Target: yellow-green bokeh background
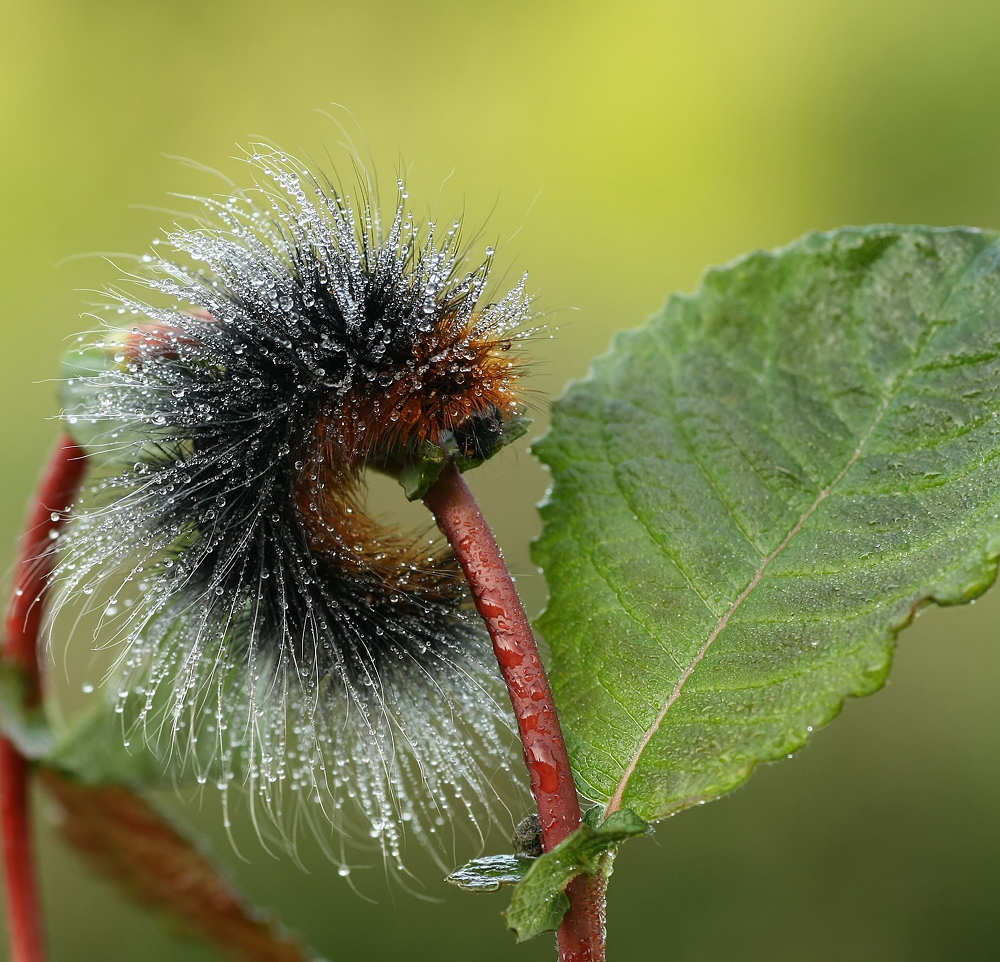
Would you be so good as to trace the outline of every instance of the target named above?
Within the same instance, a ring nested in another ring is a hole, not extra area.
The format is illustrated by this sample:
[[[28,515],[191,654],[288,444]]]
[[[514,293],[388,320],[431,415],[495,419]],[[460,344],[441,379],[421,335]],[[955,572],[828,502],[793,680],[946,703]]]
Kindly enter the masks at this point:
[[[167,157],[180,154],[243,177],[234,155],[256,135],[313,158],[340,157],[338,128],[315,108],[355,115],[383,176],[404,168],[418,211],[460,212],[502,245],[498,261],[515,273],[525,268],[555,336],[538,343],[535,386],[549,396],[604,348],[613,330],[638,324],[672,290],[693,288],[703,267],[753,248],[780,245],[813,228],[882,221],[1000,226],[1000,6],[993,0],[756,0],[460,3],[160,1],[0,2],[0,323],[2,327],[0,565],[7,570],[23,509],[56,429],[53,375],[94,289],[116,280],[115,269],[89,252],[142,252],[172,217],[150,207],[184,207],[167,192],[213,192],[217,183]],[[629,843],[620,858],[609,906],[611,957],[620,960],[982,960],[999,958],[1000,772],[996,689],[1000,686],[1000,601],[990,594],[974,608],[929,612],[902,640],[891,686],[871,700],[854,703],[795,760],[759,771],[745,790],[660,825],[654,840]],[[310,876],[248,844],[240,863],[218,836],[216,807],[208,800],[185,811],[216,838],[236,878],[332,960],[552,959],[549,940],[516,948],[498,920],[505,898],[447,892],[434,868],[414,854],[413,867],[437,902],[422,902],[382,881],[377,867],[361,885],[379,904],[359,900],[321,859],[309,859]],[[218,958],[211,951],[180,939],[86,872],[42,821],[43,879],[53,957],[58,962]],[[545,477],[522,447],[480,472],[474,483],[536,611],[545,593],[526,553]]]

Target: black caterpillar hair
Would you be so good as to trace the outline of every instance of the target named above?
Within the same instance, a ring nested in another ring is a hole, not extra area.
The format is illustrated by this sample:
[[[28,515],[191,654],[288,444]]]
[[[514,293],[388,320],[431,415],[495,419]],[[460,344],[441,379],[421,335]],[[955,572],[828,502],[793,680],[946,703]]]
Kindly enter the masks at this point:
[[[98,634],[119,649],[113,678],[119,706],[152,743],[167,740],[201,781],[245,782],[275,815],[289,792],[312,799],[336,826],[353,798],[387,856],[401,860],[404,822],[426,841],[455,808],[467,813],[492,798],[491,779],[506,767],[508,714],[485,631],[469,613],[464,583],[449,550],[383,527],[364,513],[364,469],[409,465],[426,445],[448,439],[460,456],[483,460],[499,446],[505,427],[521,413],[519,360],[511,349],[529,315],[523,280],[496,303],[481,304],[492,257],[465,271],[457,221],[438,242],[433,224],[423,231],[406,210],[403,186],[388,230],[370,200],[353,209],[349,198],[286,154],[271,150],[248,158],[261,182],[222,200],[201,200],[206,216],[197,227],[168,234],[171,256],[146,255],[138,280],[174,303],[164,308],[116,291],[117,311],[137,319],[131,329],[110,331],[70,357],[64,416],[102,472],[73,510],[56,575],[62,597],[111,595]]]

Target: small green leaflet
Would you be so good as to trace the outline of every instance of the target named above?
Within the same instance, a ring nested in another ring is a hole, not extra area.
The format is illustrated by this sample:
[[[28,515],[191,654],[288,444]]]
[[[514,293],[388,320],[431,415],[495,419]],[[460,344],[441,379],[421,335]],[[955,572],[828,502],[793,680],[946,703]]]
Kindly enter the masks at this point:
[[[421,499],[437,480],[450,457],[455,462],[460,471],[465,472],[481,465],[503,448],[525,435],[532,420],[520,414],[504,422],[502,431],[487,459],[463,456],[459,450],[452,432],[446,432],[439,445],[427,441],[417,450],[415,459],[407,461],[401,468],[397,465],[388,464],[384,467],[391,473],[397,474],[408,500],[413,501]]]
[[[52,728],[42,706],[26,708],[24,695],[26,684],[22,670],[7,662],[0,662],[0,732],[14,743],[26,758],[87,785],[128,785],[154,788],[169,783],[180,784],[187,776],[182,765],[166,752],[158,754],[146,740],[142,729],[134,728],[145,700],[135,696],[129,698],[123,703],[121,712],[114,712],[103,698],[76,715],[68,725]],[[135,737],[134,743],[129,741],[129,732]]]
[[[603,870],[610,875],[610,863],[605,871],[602,862],[606,856],[613,856],[619,844],[628,838],[652,832],[651,826],[628,809],[618,811],[602,821],[600,808],[592,808],[586,814],[581,826],[551,851],[536,858],[502,855],[475,859],[447,877],[449,881],[468,891],[495,891],[505,884],[516,884],[510,906],[504,914],[509,928],[514,931],[519,942],[526,941],[548,931],[556,931],[570,905],[564,890],[571,880],[581,874],[594,875]]]
[[[729,791],[744,781],[758,762],[779,759],[803,745],[812,730],[834,718],[847,696],[868,695],[885,683],[896,635],[925,603],[958,604],[980,595],[996,578],[1000,539],[1000,245],[995,234],[966,229],[873,227],[814,234],[774,253],[756,253],[707,274],[695,295],[674,297],[647,325],[617,337],[610,351],[554,405],[552,429],[533,449],[554,475],[534,556],[548,578],[551,601],[539,624],[552,650],[551,676],[581,790],[613,811],[626,806],[653,820]]]
[[[501,886],[519,883],[533,864],[534,859],[511,854],[502,854],[473,859],[465,865],[448,875],[446,880],[464,890],[474,892],[490,892],[499,890]]]
[[[24,669],[6,660],[0,660],[0,733],[14,744],[19,752],[26,758],[34,760],[44,756],[53,750],[54,739],[45,717],[42,706],[26,707],[26,697],[29,687]]]
[[[155,788],[170,784],[182,784],[187,777],[193,779],[190,769],[167,750],[157,751],[147,741],[143,729],[134,727],[145,698],[131,695],[122,705],[122,713],[115,712],[105,699],[99,699],[85,710],[77,714],[66,727],[57,732],[52,748],[40,759],[45,766],[87,785],[127,785],[135,787]]]

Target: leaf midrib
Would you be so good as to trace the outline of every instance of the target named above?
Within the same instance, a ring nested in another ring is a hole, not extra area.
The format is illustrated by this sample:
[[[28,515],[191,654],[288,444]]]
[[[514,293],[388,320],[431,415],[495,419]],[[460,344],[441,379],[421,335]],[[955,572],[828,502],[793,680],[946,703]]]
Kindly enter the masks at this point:
[[[621,809],[625,792],[648,744],[656,734],[668,712],[680,697],[686,684],[715,641],[728,624],[731,618],[760,582],[770,564],[788,545],[859,459],[866,445],[881,423],[890,406],[913,374],[924,350],[933,339],[941,325],[935,323],[916,352],[910,367],[899,380],[894,389],[884,398],[880,409],[844,466],[827,486],[820,491],[812,504],[806,509],[773,552],[765,557],[749,582],[718,622],[688,667],[684,670],[655,720],[643,734],[606,807],[605,816]]]

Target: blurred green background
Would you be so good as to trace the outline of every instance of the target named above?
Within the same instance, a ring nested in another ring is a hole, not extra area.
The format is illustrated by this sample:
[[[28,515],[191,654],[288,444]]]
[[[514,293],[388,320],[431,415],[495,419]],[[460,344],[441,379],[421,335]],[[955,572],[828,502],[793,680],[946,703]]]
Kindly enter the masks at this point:
[[[525,268],[551,330],[534,345],[537,428],[544,426],[548,399],[604,349],[613,331],[640,323],[673,290],[691,290],[704,266],[789,241],[809,229],[883,221],[1000,226],[1000,6],[993,0],[756,0],[458,3],[186,2],[1,2],[0,7],[0,322],[3,326],[1,450],[0,567],[8,570],[24,507],[56,431],[53,379],[68,336],[90,324],[81,314],[117,271],[93,252],[142,252],[175,218],[153,207],[186,208],[168,192],[212,193],[219,182],[170,158],[186,156],[243,179],[236,156],[256,135],[296,153],[345,166],[339,130],[319,109],[330,111],[360,138],[344,104],[357,119],[378,171],[389,182],[403,169],[417,213],[464,214],[515,277]],[[630,843],[619,858],[609,905],[611,958],[621,960],[972,960],[1000,958],[1000,756],[995,692],[1000,684],[1000,591],[965,609],[928,612],[903,636],[892,684],[873,699],[855,703],[794,760],[760,770],[746,789],[660,825],[654,839]],[[239,862],[221,834],[215,802],[166,799],[211,835],[240,884],[332,959],[553,959],[549,940],[516,948],[498,918],[506,896],[470,896],[445,888],[435,867],[415,853],[410,864],[434,901],[420,901],[385,881],[379,866],[362,875],[363,902],[322,858],[307,858],[310,875],[248,843]],[[216,960],[214,952],[182,939],[91,875],[62,846],[43,817],[40,828],[45,901],[54,960]],[[544,587],[526,552],[547,479],[521,445],[473,478],[533,610],[544,602]]]

